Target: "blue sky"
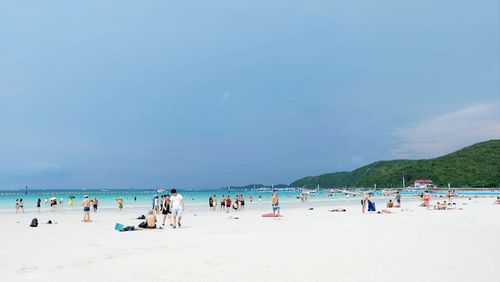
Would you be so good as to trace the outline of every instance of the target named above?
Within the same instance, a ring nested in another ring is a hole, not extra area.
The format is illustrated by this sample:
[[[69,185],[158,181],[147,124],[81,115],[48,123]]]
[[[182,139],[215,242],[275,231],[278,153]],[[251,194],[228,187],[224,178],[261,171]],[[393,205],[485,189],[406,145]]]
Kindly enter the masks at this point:
[[[87,1],[69,4],[65,1],[1,1],[0,11],[0,188],[37,187],[49,188],[208,187],[254,183],[289,183],[304,176],[351,169],[381,159],[434,157],[476,142],[500,137],[500,21],[498,1],[257,1]]]

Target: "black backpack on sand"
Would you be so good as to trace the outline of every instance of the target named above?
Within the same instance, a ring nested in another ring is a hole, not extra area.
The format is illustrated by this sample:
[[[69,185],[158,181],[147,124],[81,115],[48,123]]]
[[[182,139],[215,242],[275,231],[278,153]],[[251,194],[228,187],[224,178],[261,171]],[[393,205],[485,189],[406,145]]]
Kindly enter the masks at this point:
[[[37,218],[33,218],[31,223],[30,226],[31,227],[37,227],[38,225],[38,219]]]

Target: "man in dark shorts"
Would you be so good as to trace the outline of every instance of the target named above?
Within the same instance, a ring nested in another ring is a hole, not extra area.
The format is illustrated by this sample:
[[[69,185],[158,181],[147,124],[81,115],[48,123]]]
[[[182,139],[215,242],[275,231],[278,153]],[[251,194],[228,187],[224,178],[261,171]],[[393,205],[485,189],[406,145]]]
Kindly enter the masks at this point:
[[[84,222],[90,222],[90,205],[91,203],[89,197],[86,195],[85,195],[83,200],[82,203],[84,214],[84,216],[82,220]]]
[[[225,207],[226,199],[224,195],[222,195],[221,202],[221,211],[225,210]]]

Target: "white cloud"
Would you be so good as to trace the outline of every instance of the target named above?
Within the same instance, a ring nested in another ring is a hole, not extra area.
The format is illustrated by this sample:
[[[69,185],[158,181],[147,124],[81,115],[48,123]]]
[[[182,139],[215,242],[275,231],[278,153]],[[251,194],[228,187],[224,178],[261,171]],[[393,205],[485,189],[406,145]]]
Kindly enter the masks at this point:
[[[395,157],[400,158],[427,158],[434,157],[446,154],[466,146],[482,141],[500,138],[500,106],[497,102],[470,106],[462,109],[437,116],[438,117],[428,118],[404,128],[399,128],[393,131],[392,134],[402,139],[404,142],[390,153]]]

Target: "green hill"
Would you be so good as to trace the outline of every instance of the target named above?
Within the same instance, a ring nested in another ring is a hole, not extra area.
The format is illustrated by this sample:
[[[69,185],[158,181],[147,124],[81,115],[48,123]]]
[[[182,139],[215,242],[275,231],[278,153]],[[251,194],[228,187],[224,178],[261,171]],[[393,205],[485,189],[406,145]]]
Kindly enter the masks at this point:
[[[371,187],[375,184],[379,187],[401,187],[403,172],[408,187],[415,179],[432,179],[437,187],[447,187],[449,182],[452,187],[500,187],[500,140],[490,140],[467,147],[455,152],[438,158],[421,160],[402,160],[380,161],[367,165],[350,172],[338,172],[306,177],[292,183],[291,187],[315,187],[319,185],[323,187]]]

